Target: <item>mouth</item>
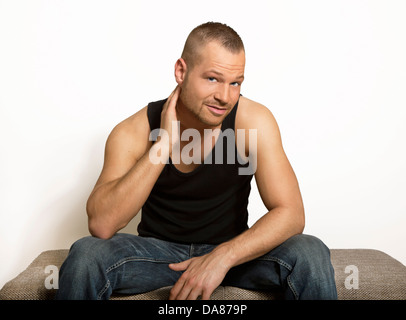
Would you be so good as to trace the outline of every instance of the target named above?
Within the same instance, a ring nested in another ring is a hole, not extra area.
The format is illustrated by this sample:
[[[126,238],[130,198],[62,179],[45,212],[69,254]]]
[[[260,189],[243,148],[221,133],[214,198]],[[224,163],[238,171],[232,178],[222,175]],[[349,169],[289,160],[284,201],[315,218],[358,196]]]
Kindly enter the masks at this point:
[[[223,115],[225,112],[226,114],[227,108],[223,107],[220,107],[212,105],[206,105],[211,112],[216,115]]]

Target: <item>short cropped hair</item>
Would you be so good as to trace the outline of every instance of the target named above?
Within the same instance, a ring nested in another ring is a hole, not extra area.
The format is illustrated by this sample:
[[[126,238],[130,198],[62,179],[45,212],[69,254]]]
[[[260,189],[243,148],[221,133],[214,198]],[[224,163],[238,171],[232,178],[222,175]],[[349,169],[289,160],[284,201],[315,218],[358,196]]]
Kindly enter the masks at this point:
[[[181,56],[185,61],[189,68],[193,68],[199,59],[200,55],[199,50],[209,42],[216,41],[223,47],[231,52],[236,54],[243,50],[245,51],[242,39],[240,37],[232,28],[224,24],[217,22],[207,22],[193,29],[187,39]]]

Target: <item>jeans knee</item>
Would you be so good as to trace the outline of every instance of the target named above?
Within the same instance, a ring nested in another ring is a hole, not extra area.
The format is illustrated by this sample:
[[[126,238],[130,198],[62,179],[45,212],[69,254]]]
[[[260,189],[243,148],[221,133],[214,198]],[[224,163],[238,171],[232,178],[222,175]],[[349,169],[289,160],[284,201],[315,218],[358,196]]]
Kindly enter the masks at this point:
[[[314,236],[310,235],[300,234],[302,235],[298,235],[300,243],[300,249],[302,253],[313,259],[313,258],[318,259],[330,259],[330,251],[328,247],[318,238]]]
[[[331,266],[330,253],[329,249],[321,240],[314,236],[302,234],[294,236],[286,241],[287,253],[292,264],[292,265],[296,265],[300,264],[309,268],[309,271],[314,271],[319,272],[327,267],[327,269]]]
[[[318,238],[310,235],[300,235],[297,237],[296,256],[296,278],[306,279],[307,284],[311,284],[311,290],[302,296],[300,298],[309,298],[314,299],[317,297],[325,299],[336,299],[337,294],[336,289],[334,271],[331,261],[329,248]]]
[[[89,236],[80,239],[73,243],[69,251],[69,253],[64,263],[61,268],[60,273],[68,273],[70,277],[84,275],[89,272],[91,272],[90,268],[99,266],[102,259],[102,248],[101,250],[103,240]]]
[[[93,259],[94,255],[97,255],[99,245],[98,244],[98,243],[100,239],[89,236],[80,239],[73,243],[73,244],[70,249],[68,257],[71,258],[77,258],[81,260]]]
[[[102,278],[104,273],[105,267],[103,261],[101,252],[102,242],[103,240],[89,236],[78,240],[71,246],[68,256],[60,268],[59,277],[59,289],[56,296],[56,299],[96,299],[97,290],[94,290],[95,285],[104,285],[99,283],[98,279]]]

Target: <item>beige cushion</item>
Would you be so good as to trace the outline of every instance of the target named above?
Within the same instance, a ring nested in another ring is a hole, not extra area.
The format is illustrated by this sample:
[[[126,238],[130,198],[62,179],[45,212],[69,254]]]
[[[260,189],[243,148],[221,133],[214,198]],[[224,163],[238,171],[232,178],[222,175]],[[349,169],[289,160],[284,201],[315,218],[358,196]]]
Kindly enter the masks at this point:
[[[69,250],[63,249],[61,250],[52,250],[43,252],[21,273],[16,277],[4,285],[0,292],[0,300],[42,300],[53,299],[56,290],[48,290],[45,286],[45,280],[48,275],[44,272],[47,265],[55,265],[59,269],[63,262],[66,258]]]
[[[255,291],[232,287],[226,286],[220,286],[215,290],[211,296],[211,300],[274,300],[280,296],[276,293],[260,291]],[[164,287],[150,292],[134,295],[112,295],[111,300],[168,300],[170,291],[172,287],[170,286],[168,287]]]
[[[401,263],[385,253],[377,250],[365,249],[337,249],[331,251],[331,258],[335,271],[335,276],[338,295],[338,299],[345,300],[406,300],[406,267]],[[347,289],[345,285],[345,280],[353,274],[350,267],[345,271],[348,266],[355,266],[358,270],[358,289]]]
[[[334,267],[338,294],[338,298],[343,300],[356,299],[406,299],[406,267],[398,261],[381,251],[366,249],[331,249],[331,259]],[[0,291],[0,300],[35,300],[52,299],[55,293],[55,289],[45,289],[45,278],[50,275],[44,272],[47,265],[53,265],[59,268],[68,254],[68,249],[44,251],[19,275],[5,284]],[[250,300],[277,299],[281,296],[276,292],[265,292],[248,290],[232,287],[218,287],[210,298],[214,300]],[[165,287],[151,292],[135,295],[124,296],[120,295],[112,295],[111,300],[154,300],[161,300],[168,299],[170,287]],[[347,266],[355,266],[358,271],[358,289],[351,289],[346,287],[346,279],[354,274],[345,272]]]

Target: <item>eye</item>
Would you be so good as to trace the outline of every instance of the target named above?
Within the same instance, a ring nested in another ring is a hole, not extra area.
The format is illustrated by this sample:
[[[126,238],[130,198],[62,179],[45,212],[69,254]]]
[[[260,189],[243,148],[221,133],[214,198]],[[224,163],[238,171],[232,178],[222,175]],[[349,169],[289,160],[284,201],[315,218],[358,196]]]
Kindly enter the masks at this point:
[[[230,86],[234,87],[238,87],[242,84],[238,82],[234,82],[230,84],[232,85]]]
[[[218,80],[212,77],[208,77],[208,81],[211,82],[215,82]]]

